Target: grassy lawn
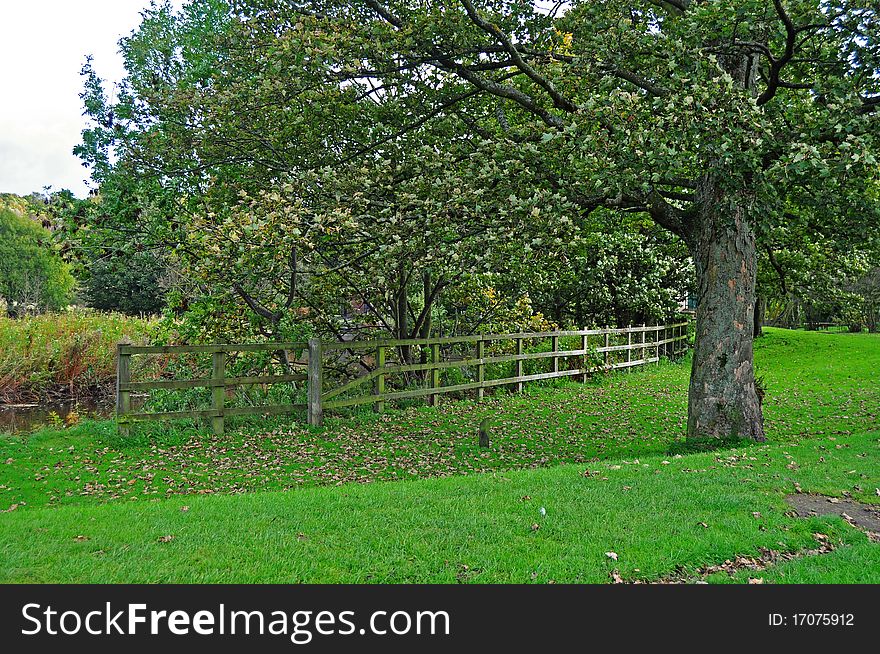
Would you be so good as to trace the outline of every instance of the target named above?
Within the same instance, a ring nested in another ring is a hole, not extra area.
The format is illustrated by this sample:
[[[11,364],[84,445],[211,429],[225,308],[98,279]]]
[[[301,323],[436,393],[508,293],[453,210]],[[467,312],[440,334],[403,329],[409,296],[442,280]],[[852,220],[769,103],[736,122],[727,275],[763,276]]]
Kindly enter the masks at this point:
[[[127,582],[606,582],[615,574],[626,580],[674,579],[880,582],[880,547],[840,518],[792,518],[783,497],[796,489],[877,502],[880,473],[880,336],[770,331],[756,346],[757,365],[768,390],[765,406],[770,443],[689,455],[682,442],[688,369],[685,365],[666,364],[636,373],[615,375],[584,385],[572,383],[532,388],[522,395],[501,394],[481,404],[467,401],[331,420],[320,430],[278,422],[268,429],[251,426],[221,438],[191,429],[144,432],[123,443],[108,423],[89,423],[73,429],[0,439],[0,570],[0,581]],[[773,563],[766,570],[713,573],[704,569],[736,557],[809,550],[827,542],[835,551]],[[491,452],[476,448],[476,427],[486,414],[495,422]]]

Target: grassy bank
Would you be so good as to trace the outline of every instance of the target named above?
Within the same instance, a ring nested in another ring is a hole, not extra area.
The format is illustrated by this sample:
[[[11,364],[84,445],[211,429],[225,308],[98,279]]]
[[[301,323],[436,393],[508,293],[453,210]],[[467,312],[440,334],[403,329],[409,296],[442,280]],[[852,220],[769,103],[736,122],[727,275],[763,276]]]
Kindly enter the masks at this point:
[[[839,518],[800,519],[789,516],[783,497],[797,489],[878,502],[878,412],[880,408],[880,336],[772,331],[757,344],[756,361],[768,390],[765,406],[770,444],[692,455],[682,441],[688,366],[669,364],[580,384],[530,388],[522,395],[499,395],[485,402],[448,402],[439,408],[414,407],[380,416],[330,419],[322,430],[282,421],[218,437],[192,429],[145,430],[125,441],[116,436],[111,423],[87,423],[71,429],[0,440],[0,554],[8,581],[607,581],[614,570],[626,580],[687,576],[739,554],[809,551],[821,533],[837,548],[831,553],[778,562],[762,573],[768,582],[797,580],[880,581],[879,547]],[[476,427],[485,415],[493,419],[492,449],[485,451],[476,446]],[[705,573],[708,581],[747,581],[749,573]],[[605,552],[619,554],[616,564]]]
[[[700,568],[742,555],[757,556],[761,549],[795,553],[815,547],[819,533],[837,549],[816,565],[806,557],[767,572],[744,571],[743,581],[754,578],[880,583],[880,547],[840,518],[799,519],[788,516],[784,496],[796,488],[839,495],[844,491],[869,500],[880,477],[880,432],[841,439],[819,439],[791,447],[779,444],[670,458],[650,457],[465,477],[300,490],[295,492],[181,497],[168,500],[19,510],[2,517],[0,582],[120,582],[609,582],[615,572],[625,581],[700,578]],[[714,574],[708,581],[732,581],[727,574]]]
[[[48,398],[92,396],[109,393],[115,382],[115,346],[121,339],[142,344],[148,341],[151,328],[150,321],[117,314],[78,310],[30,316],[18,320],[0,316],[0,401],[8,403],[44,400]]]

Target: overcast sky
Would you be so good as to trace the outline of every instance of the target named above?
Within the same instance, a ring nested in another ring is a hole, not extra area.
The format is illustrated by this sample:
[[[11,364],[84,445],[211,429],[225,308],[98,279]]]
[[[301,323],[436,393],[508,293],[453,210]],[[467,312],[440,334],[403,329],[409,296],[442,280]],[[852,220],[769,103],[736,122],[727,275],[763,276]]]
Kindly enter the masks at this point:
[[[140,22],[140,12],[150,4],[149,0],[0,0],[0,191],[25,195],[51,184],[53,190],[69,189],[81,197],[86,195],[88,171],[72,153],[85,123],[80,99],[81,83],[79,72],[88,54],[94,55],[94,67],[101,77],[110,81],[105,90],[112,91],[112,81],[118,81],[123,75],[121,58],[118,53],[118,38],[130,33]]]

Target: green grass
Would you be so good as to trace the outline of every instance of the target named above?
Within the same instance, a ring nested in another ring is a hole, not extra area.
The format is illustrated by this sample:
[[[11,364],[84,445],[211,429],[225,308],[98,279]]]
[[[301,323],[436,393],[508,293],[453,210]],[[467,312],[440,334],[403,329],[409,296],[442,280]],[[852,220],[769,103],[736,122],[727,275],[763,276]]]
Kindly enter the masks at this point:
[[[879,484],[880,340],[877,336],[770,331],[756,346],[757,365],[767,384],[766,414],[770,443],[681,456],[686,400],[687,366],[668,364],[637,373],[616,375],[591,383],[533,387],[522,395],[500,395],[484,403],[450,402],[439,408],[415,407],[383,415],[331,420],[320,430],[277,422],[266,432],[251,426],[222,438],[195,431],[148,432],[122,443],[108,423],[88,423],[72,429],[0,440],[0,509],[18,505],[0,517],[0,581],[126,582],[605,582],[613,569],[628,580],[687,576],[738,554],[755,555],[761,547],[790,553],[815,547],[814,533],[826,533],[838,547],[834,553],[792,560],[758,573],[768,581],[880,581],[880,547],[839,518],[790,518],[783,497],[795,488],[876,502]],[[485,414],[495,421],[492,450],[476,448],[476,428]],[[751,572],[733,577],[714,575],[708,581],[746,581]],[[604,553],[617,552],[616,564]]]
[[[667,459],[652,457],[633,460],[443,479],[306,489],[288,493],[202,496],[150,502],[120,502],[113,505],[15,511],[4,516],[0,544],[3,560],[0,581],[123,582],[605,582],[614,568],[626,579],[654,579],[687,571],[762,547],[793,552],[815,546],[813,533],[825,533],[839,546],[837,561],[827,556],[813,571],[821,581],[839,581],[838,567],[853,581],[880,582],[880,545],[865,545],[866,537],[837,518],[798,519],[787,516],[783,498],[796,480],[805,488],[869,498],[878,477],[878,433],[850,437],[839,451],[840,440],[817,440],[795,446],[760,446]],[[858,570],[849,568],[852,558],[861,561]],[[615,563],[605,553],[613,551],[619,556]]]

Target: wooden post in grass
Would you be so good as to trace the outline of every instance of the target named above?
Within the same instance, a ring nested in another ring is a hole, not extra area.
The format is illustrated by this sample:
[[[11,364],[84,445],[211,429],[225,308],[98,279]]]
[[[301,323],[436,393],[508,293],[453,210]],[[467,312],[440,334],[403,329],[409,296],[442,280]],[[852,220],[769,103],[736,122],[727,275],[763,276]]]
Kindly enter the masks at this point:
[[[558,358],[556,354],[559,350],[559,337],[555,335],[551,337],[551,343],[553,355],[552,358],[552,367],[551,369],[553,373],[559,373],[559,362]]]
[[[586,333],[582,337],[581,348],[584,353],[582,359],[583,362],[582,367],[582,383],[586,383],[588,378],[589,359],[588,356],[589,336]]]
[[[523,360],[518,358],[515,362],[515,377],[520,379],[523,375]],[[519,356],[523,354],[523,338],[515,338],[516,346],[516,355]],[[523,381],[516,381],[516,392],[523,392]]]
[[[124,344],[117,344],[117,369],[116,402],[117,423],[119,435],[128,436],[130,431],[126,416],[130,411],[130,392],[127,387],[130,382],[130,363],[131,355],[123,351]]]
[[[483,385],[485,381],[485,364],[481,362],[485,357],[485,341],[481,339],[477,341],[477,350],[476,355],[480,362],[477,366],[477,380],[480,385],[478,388],[478,400],[483,400],[485,391]]]
[[[491,423],[490,418],[486,417],[481,420],[479,431],[479,448],[490,448],[490,435]]]
[[[212,408],[217,414],[213,415],[211,421],[213,431],[217,435],[223,435],[225,426],[224,422],[225,386],[225,351],[219,351],[212,354]]]
[[[376,364],[377,375],[375,381],[374,394],[380,398],[374,404],[374,411],[381,414],[384,410],[384,402],[381,398],[385,391],[385,375],[384,371],[386,360],[386,347],[381,345],[377,347]]]
[[[323,417],[321,401],[322,371],[322,347],[320,339],[313,338],[308,340],[308,424],[314,426],[321,426]]]
[[[432,367],[430,373],[430,385],[431,389],[438,389],[440,386],[440,371],[439,367]],[[431,363],[437,366],[440,362],[440,343],[431,343]],[[437,406],[439,402],[439,394],[433,392],[429,397],[429,402],[431,406]]]

